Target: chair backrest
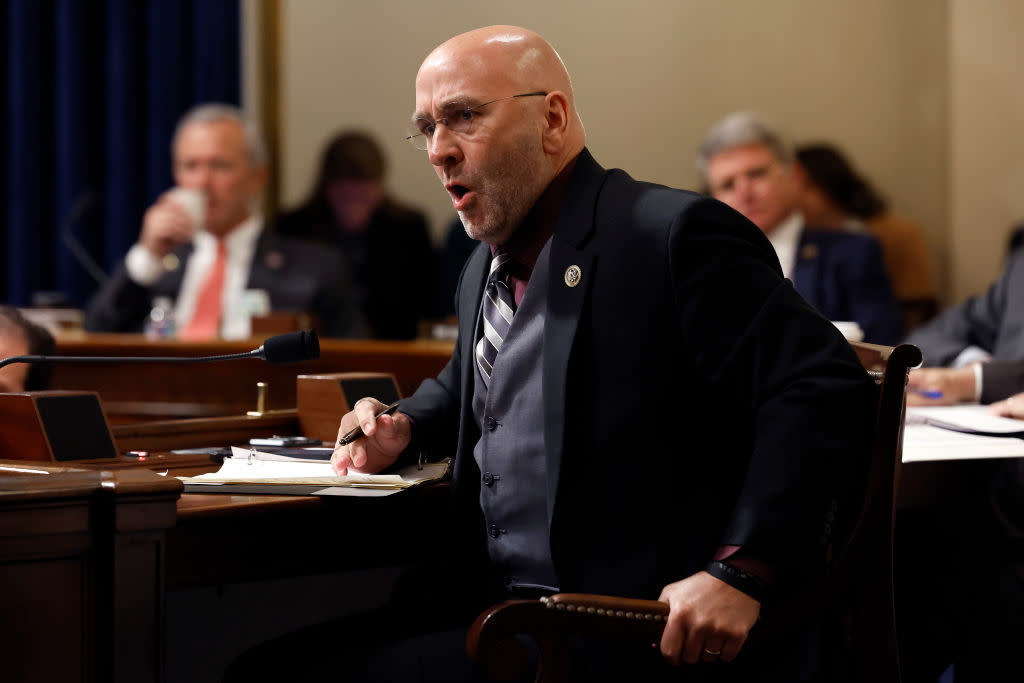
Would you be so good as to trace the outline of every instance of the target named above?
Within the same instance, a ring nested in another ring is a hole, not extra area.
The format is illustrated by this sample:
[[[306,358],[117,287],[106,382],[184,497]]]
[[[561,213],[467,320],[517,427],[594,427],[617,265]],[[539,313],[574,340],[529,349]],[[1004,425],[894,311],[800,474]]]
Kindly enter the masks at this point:
[[[893,601],[893,535],[896,485],[901,464],[907,378],[910,369],[921,364],[922,356],[918,347],[906,344],[892,347],[853,342],[853,347],[865,368],[879,385],[879,397],[872,450],[861,511],[843,545],[836,547],[824,589],[846,616],[848,646],[854,681],[900,681],[900,673]]]
[[[763,605],[761,622],[756,628],[758,639],[783,642],[794,629],[823,612],[841,615],[846,628],[846,643],[854,682],[898,683],[900,676],[893,603],[892,563],[895,490],[901,455],[908,371],[921,363],[921,351],[913,345],[883,346],[853,342],[853,349],[879,388],[874,438],[868,463],[861,508],[842,543],[834,546],[827,574],[816,584],[801,587],[799,593],[784,595]],[[560,594],[538,600],[513,600],[492,607],[477,618],[467,638],[467,653],[497,678],[512,678],[526,662],[522,647],[513,636],[523,634],[532,636],[539,645],[539,669],[536,681],[554,682],[570,679],[569,656],[564,646],[567,633],[576,632],[655,642],[660,639],[669,607],[662,602],[595,595]]]

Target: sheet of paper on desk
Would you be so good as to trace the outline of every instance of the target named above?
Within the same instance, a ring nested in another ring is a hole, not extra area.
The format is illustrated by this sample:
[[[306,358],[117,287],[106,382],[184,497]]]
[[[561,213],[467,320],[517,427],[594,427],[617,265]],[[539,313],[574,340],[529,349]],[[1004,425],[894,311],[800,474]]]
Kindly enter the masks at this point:
[[[288,459],[270,460],[250,456],[251,448],[233,447],[233,456],[225,459],[220,471],[181,479],[191,487],[202,485],[216,486],[228,484],[257,484],[262,485],[355,487],[397,489],[405,488],[424,482],[443,478],[448,472],[450,462],[426,463],[421,467],[413,465],[389,474],[367,474],[352,472],[341,478],[334,474],[329,462]]]
[[[995,436],[1024,436],[1024,421],[991,415],[988,406],[972,404],[972,405],[938,406],[931,407],[925,406],[907,407],[907,425],[925,423],[946,429],[976,434]]]
[[[248,447],[233,446],[231,450],[234,457],[239,457],[247,455],[260,460],[274,460],[288,462],[303,462],[320,463],[329,462],[333,453],[333,448],[329,447],[274,447],[270,446]]]
[[[917,424],[905,424],[902,461],[905,463],[944,460],[965,460],[1013,457],[1024,457],[1024,440],[1012,438],[985,436],[960,432],[919,423]]]

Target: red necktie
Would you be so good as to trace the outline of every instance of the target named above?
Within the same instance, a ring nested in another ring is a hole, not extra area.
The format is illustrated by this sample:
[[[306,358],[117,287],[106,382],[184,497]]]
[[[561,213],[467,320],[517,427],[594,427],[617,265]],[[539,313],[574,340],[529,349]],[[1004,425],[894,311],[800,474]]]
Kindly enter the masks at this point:
[[[218,240],[216,256],[205,281],[200,291],[193,316],[189,323],[180,333],[180,338],[187,340],[203,340],[214,339],[218,337],[222,310],[222,293],[225,276],[226,254],[226,249],[222,240]]]

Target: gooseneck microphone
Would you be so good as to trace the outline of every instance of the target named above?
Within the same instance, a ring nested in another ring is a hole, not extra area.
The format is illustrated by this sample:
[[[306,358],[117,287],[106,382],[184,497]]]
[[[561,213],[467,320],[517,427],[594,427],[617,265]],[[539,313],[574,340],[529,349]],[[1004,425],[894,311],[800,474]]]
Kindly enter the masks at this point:
[[[317,334],[312,330],[305,330],[298,332],[279,335],[268,338],[261,347],[249,354],[273,364],[282,364],[317,359],[320,355],[320,348]]]
[[[33,355],[15,356],[0,360],[0,367],[15,363],[112,363],[193,363],[212,362],[251,358],[261,359],[273,364],[283,364],[317,359],[320,355],[320,348],[317,334],[312,329],[278,335],[268,338],[258,349],[245,353],[199,357],[177,356],[166,357],[154,356],[53,356]]]

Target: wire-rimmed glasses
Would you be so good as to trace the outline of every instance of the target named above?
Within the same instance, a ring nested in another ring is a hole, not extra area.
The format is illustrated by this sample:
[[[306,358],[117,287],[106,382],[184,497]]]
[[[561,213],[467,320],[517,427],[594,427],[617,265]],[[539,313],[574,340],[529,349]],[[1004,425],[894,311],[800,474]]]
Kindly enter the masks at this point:
[[[435,119],[424,116],[418,118],[410,124],[409,133],[405,139],[417,149],[425,151],[430,145],[438,124],[444,125],[448,130],[462,136],[471,135],[477,116],[477,111],[486,106],[500,101],[518,98],[538,96],[545,96],[549,93],[542,91],[535,91],[498,98],[477,105],[469,106],[463,103],[454,102],[446,106],[442,111],[443,115]]]

